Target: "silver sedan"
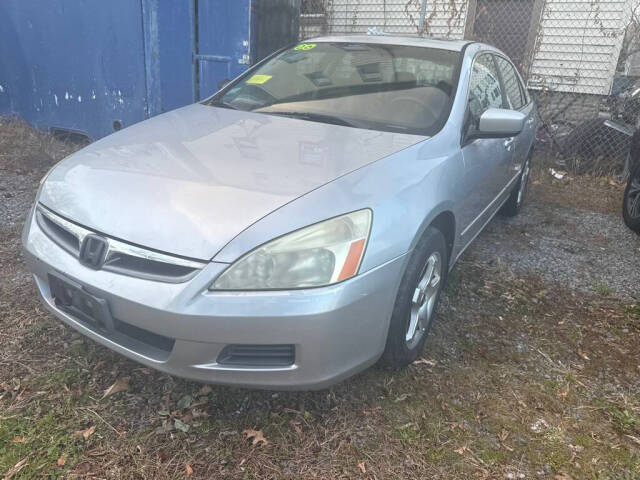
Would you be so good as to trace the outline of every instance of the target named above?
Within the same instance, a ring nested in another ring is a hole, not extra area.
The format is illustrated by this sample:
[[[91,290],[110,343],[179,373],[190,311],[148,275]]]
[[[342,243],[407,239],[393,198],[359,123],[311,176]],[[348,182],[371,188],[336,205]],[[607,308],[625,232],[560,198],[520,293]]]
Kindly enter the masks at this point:
[[[381,36],[319,37],[278,52],[255,66],[207,100],[155,117],[102,139],[58,163],[43,179],[23,234],[25,256],[45,305],[61,320],[101,344],[150,367],[203,382],[266,388],[322,389],[379,361],[397,367],[409,364],[420,355],[450,269],[468,245],[499,210],[510,216],[519,212],[525,194],[537,119],[536,109],[515,67],[501,51],[481,43]]]

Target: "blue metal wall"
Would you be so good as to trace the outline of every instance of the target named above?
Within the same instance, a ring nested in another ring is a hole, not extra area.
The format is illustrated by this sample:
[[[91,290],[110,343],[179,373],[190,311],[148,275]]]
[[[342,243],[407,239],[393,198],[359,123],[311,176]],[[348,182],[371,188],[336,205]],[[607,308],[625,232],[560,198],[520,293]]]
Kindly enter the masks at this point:
[[[251,39],[250,20],[250,0],[216,1],[201,1],[197,2],[198,33],[197,37],[198,83],[198,98],[205,98],[218,90],[218,82],[225,79],[231,79],[242,73],[249,63],[249,47]]]
[[[148,117],[189,103],[213,93],[221,80],[234,77],[247,67],[243,55],[250,55],[250,0],[28,0],[1,0],[0,5],[0,113],[17,113],[30,123],[40,127],[50,127],[81,132],[92,138],[99,138],[112,132],[119,125],[125,127]]]
[[[192,57],[195,19],[192,0],[171,1],[161,0],[140,0],[142,19],[141,23],[143,32],[145,74],[148,114],[152,116],[184,105],[194,101],[194,77]],[[110,2],[119,3],[123,2],[138,3],[134,0],[110,0]]]

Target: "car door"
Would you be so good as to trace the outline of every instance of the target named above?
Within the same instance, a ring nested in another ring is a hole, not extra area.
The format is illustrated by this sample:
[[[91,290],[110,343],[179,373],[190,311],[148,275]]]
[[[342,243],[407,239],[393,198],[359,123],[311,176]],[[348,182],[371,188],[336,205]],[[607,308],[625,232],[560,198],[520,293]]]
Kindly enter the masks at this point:
[[[461,212],[464,228],[461,234],[463,246],[477,234],[499,206],[499,197],[508,182],[512,166],[513,138],[477,138],[470,140],[465,140],[466,133],[478,126],[480,116],[489,108],[504,108],[504,98],[497,68],[491,53],[481,52],[474,60],[470,77],[467,115],[463,137],[462,153],[464,161],[464,197],[461,201]]]
[[[514,138],[514,151],[511,170],[513,175],[517,175],[530,151],[535,138],[536,116],[536,112],[534,104],[531,100],[516,69],[510,61],[504,57],[496,54],[495,57],[501,77],[504,90],[508,103],[508,108],[519,111],[526,115],[524,130]]]

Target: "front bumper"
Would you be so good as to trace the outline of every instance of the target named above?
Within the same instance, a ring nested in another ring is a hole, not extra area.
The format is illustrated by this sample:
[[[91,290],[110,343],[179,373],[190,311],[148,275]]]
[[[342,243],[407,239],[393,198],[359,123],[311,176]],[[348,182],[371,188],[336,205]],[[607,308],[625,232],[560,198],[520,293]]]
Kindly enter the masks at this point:
[[[273,389],[315,389],[324,388],[373,364],[383,352],[393,304],[406,259],[405,255],[339,284],[323,288],[270,292],[209,292],[206,287],[227,265],[212,262],[186,283],[163,283],[85,267],[74,257],[49,239],[30,215],[23,234],[23,247],[27,264],[33,273],[38,290],[46,307],[64,322],[90,338],[138,362],[173,375],[209,383]],[[57,273],[79,284],[90,294],[106,300],[113,318],[127,326],[126,330],[107,332],[94,328],[57,307],[51,295],[48,277],[49,273]],[[229,344],[252,345],[293,345],[295,349],[294,364],[286,366],[230,366],[216,363],[220,352]],[[152,339],[157,337],[171,340],[160,348]]]

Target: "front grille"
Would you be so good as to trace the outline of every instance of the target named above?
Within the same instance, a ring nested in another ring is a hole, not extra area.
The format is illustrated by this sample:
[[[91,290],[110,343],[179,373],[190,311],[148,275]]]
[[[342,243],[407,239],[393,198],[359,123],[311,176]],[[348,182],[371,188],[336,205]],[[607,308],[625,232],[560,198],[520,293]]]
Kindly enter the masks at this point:
[[[178,283],[187,281],[191,278],[205,266],[204,262],[169,255],[146,249],[114,239],[106,237],[108,248],[102,269],[116,273],[170,283]],[[87,235],[98,233],[76,224],[39,205],[36,211],[36,220],[40,228],[52,241],[77,258],[79,257],[80,246]]]
[[[295,358],[295,349],[294,345],[227,345],[218,356],[217,363],[223,365],[254,367],[262,367],[289,366],[294,364]]]
[[[119,273],[127,274],[127,272],[137,272],[140,276],[144,276],[150,278],[189,278],[197,269],[180,265],[176,265],[149,259],[145,259],[122,253],[112,253],[105,265],[105,269]]]
[[[45,234],[57,244],[75,256],[79,256],[79,240],[77,236],[67,230],[47,216],[45,216],[39,209],[36,213],[36,221]]]

